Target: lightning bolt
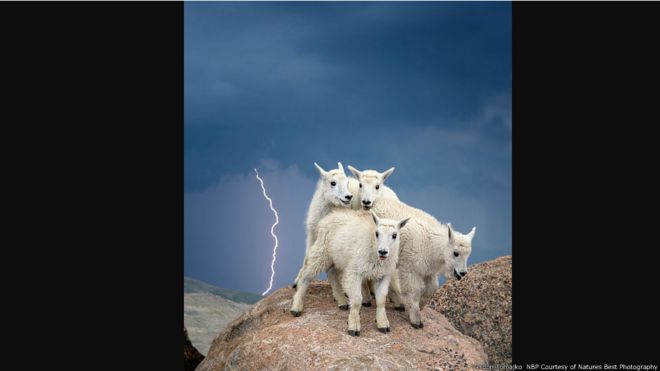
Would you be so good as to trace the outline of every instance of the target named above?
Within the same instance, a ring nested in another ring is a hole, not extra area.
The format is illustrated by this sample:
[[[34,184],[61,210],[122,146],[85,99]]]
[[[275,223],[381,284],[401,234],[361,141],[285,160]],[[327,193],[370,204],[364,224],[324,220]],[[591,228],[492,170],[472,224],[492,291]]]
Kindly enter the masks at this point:
[[[267,194],[265,189],[263,180],[260,177],[258,172],[256,168],[254,168],[255,174],[256,172],[256,177],[259,181],[263,192],[263,196],[268,200],[271,211],[275,214],[275,222],[271,227],[270,232],[273,237],[275,241],[273,252],[273,256],[271,264],[271,272],[270,282],[267,290],[262,293],[262,296],[264,296],[271,290],[273,282],[275,271],[274,267],[276,260],[276,256],[278,244],[278,238],[274,231],[275,226],[277,226],[279,222],[278,212],[273,208],[273,204],[271,198]]]

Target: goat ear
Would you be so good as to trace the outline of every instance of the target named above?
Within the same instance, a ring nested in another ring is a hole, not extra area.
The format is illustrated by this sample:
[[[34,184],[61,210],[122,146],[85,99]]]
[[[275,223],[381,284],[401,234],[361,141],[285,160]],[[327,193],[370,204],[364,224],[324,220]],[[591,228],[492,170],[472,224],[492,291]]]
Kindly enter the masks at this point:
[[[381,174],[381,178],[383,182],[392,174],[395,169],[395,167],[392,167]]]
[[[398,229],[400,229],[404,227],[411,218],[412,217],[408,217],[402,220],[398,223]]]
[[[360,178],[361,174],[362,173],[350,165],[348,165],[348,168],[354,176],[358,179]]]
[[[450,241],[454,239],[455,232],[454,231],[451,225],[451,223],[447,223],[448,231],[448,237]]]
[[[476,230],[476,226],[474,226],[471,230],[466,236],[467,237],[471,240],[472,240],[475,234]]]
[[[325,176],[325,174],[328,173],[315,162],[314,163],[315,166],[319,172],[321,176]]]
[[[375,224],[378,225],[380,221],[377,215],[371,210],[369,211],[372,217]]]
[[[338,164],[338,168],[341,172],[345,174],[344,168],[343,167],[341,163],[341,162],[336,163]]]

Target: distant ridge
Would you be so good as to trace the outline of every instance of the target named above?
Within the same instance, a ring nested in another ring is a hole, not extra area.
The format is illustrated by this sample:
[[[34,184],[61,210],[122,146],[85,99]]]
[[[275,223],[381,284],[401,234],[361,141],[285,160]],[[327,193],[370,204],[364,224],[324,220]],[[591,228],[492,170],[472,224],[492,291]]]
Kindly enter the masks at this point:
[[[188,277],[184,277],[184,293],[210,293],[235,302],[239,302],[249,304],[253,304],[262,299],[262,296],[256,293],[236,291],[217,287],[195,279]]]

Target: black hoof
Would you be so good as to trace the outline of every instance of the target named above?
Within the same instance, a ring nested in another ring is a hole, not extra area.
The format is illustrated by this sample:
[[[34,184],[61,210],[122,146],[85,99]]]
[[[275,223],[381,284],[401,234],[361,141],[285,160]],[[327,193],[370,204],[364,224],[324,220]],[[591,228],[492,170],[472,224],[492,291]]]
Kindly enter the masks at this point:
[[[372,303],[371,305],[371,302],[366,302],[368,303],[362,303],[362,306],[369,307],[371,307]]]
[[[297,283],[294,283],[292,286],[293,289],[296,289],[297,287]]]
[[[393,308],[397,311],[403,312],[405,311],[405,307],[404,305],[400,305],[400,306]]]
[[[338,306],[339,308],[340,309],[345,311],[349,309],[349,305],[347,304],[342,305]]]
[[[299,317],[301,315],[301,311],[297,311],[291,310],[290,313],[295,317]]]
[[[358,336],[360,335],[360,331],[358,331],[348,330],[348,334],[352,336]]]
[[[421,323],[417,324],[411,323],[412,327],[414,327],[416,329],[420,329],[424,327],[423,323],[419,322]]]
[[[390,332],[390,327],[387,327],[383,328],[378,328],[378,332],[379,331],[383,333],[387,333]]]

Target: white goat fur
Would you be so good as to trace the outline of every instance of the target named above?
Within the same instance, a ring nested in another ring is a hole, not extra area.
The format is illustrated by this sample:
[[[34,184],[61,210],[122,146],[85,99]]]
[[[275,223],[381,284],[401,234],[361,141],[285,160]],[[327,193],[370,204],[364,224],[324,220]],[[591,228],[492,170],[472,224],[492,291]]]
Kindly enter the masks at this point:
[[[363,209],[362,200],[366,199],[371,202],[371,206],[375,203],[377,199],[381,197],[399,200],[395,192],[384,184],[385,180],[391,175],[395,168],[393,167],[382,173],[374,170],[369,170],[359,171],[350,165],[347,166],[354,176],[354,178],[349,178],[349,190],[354,196],[351,201],[351,208],[355,210]],[[379,189],[374,188],[379,185]]]
[[[476,227],[466,235],[461,234],[453,230],[450,225],[444,225],[428,213],[397,200],[382,198],[370,209],[381,218],[396,219],[409,216],[413,218],[401,234],[401,244],[399,260],[396,274],[392,278],[392,289],[398,294],[408,313],[412,325],[417,328],[423,327],[420,315],[420,305],[422,309],[438,287],[437,279],[440,274],[450,277],[454,273],[467,272],[467,260],[471,252],[471,241],[474,235]],[[458,257],[454,257],[454,252],[459,253]]]
[[[305,258],[303,264],[304,267],[309,249],[314,242],[317,235],[316,231],[318,222],[333,209],[346,207],[350,207],[350,200],[345,202],[346,195],[353,197],[348,187],[348,177],[346,177],[342,164],[338,161],[338,168],[328,171],[323,170],[318,164],[314,163],[320,175],[316,188],[308,209],[306,223],[306,243]],[[301,268],[294,282],[296,286],[303,268]],[[335,186],[331,186],[331,182],[336,182]]]
[[[323,218],[317,226],[317,238],[308,252],[307,259],[298,283],[298,287],[293,299],[291,313],[296,317],[302,312],[305,293],[312,279],[320,273],[334,267],[342,287],[348,296],[350,311],[348,321],[348,330],[350,335],[359,335],[360,327],[359,311],[363,301],[361,289],[362,283],[366,279],[374,281],[377,308],[376,315],[377,325],[380,331],[385,332],[389,331],[389,324],[385,311],[385,298],[388,291],[391,274],[395,271],[399,253],[400,229],[407,224],[409,218],[403,218],[399,221],[384,218],[380,219],[373,213],[341,209],[335,209]],[[378,251],[387,251],[387,258],[381,261]],[[376,237],[377,230],[380,237]]]
[[[385,180],[392,174],[395,168],[393,167],[381,173],[371,169],[360,171],[348,164],[348,168],[355,178],[349,178],[349,191],[354,195],[351,201],[351,208],[355,210],[368,209],[381,197],[399,200],[395,192],[384,184]],[[363,286],[363,305],[370,305],[372,287],[372,282],[365,282]],[[338,286],[337,282],[331,282],[335,278],[331,268],[329,272],[328,279],[334,288]],[[361,204],[364,198],[372,203],[368,207]],[[397,306],[400,306],[397,295],[391,295]],[[346,301],[339,301],[338,305],[343,305]]]
[[[320,178],[318,182],[307,213],[306,226],[307,237],[306,252],[316,239],[316,229],[319,221],[332,210],[336,208],[349,207],[352,201],[348,199],[348,203],[344,203],[342,199],[346,196],[353,196],[349,189],[349,179],[345,174],[342,164],[338,161],[338,168],[326,172],[315,163],[315,165],[320,173]],[[333,181],[337,183],[334,187],[329,184]]]
[[[360,171],[349,165],[349,169],[356,178],[348,178],[348,191],[352,196],[350,205],[352,209],[360,211],[363,207],[361,201],[365,196],[373,205],[379,197],[386,197],[398,200],[396,193],[382,183],[392,174],[395,168],[393,167],[381,173],[374,170],[368,170]],[[323,184],[324,178],[327,178],[322,169],[315,164],[321,174],[314,196],[308,210],[307,227],[306,255],[316,236],[316,224],[331,210],[346,205],[339,199],[333,196],[326,190],[328,179]],[[347,302],[339,283],[335,270],[331,267],[327,272],[329,282],[333,289],[333,295],[339,307],[346,308]],[[366,282],[363,287],[362,296],[365,301],[363,305],[371,305],[371,298],[369,286]],[[327,175],[337,171],[339,176],[345,175],[342,164],[338,163],[339,168],[326,173]],[[296,288],[307,258],[305,257],[303,264],[294,282]]]

